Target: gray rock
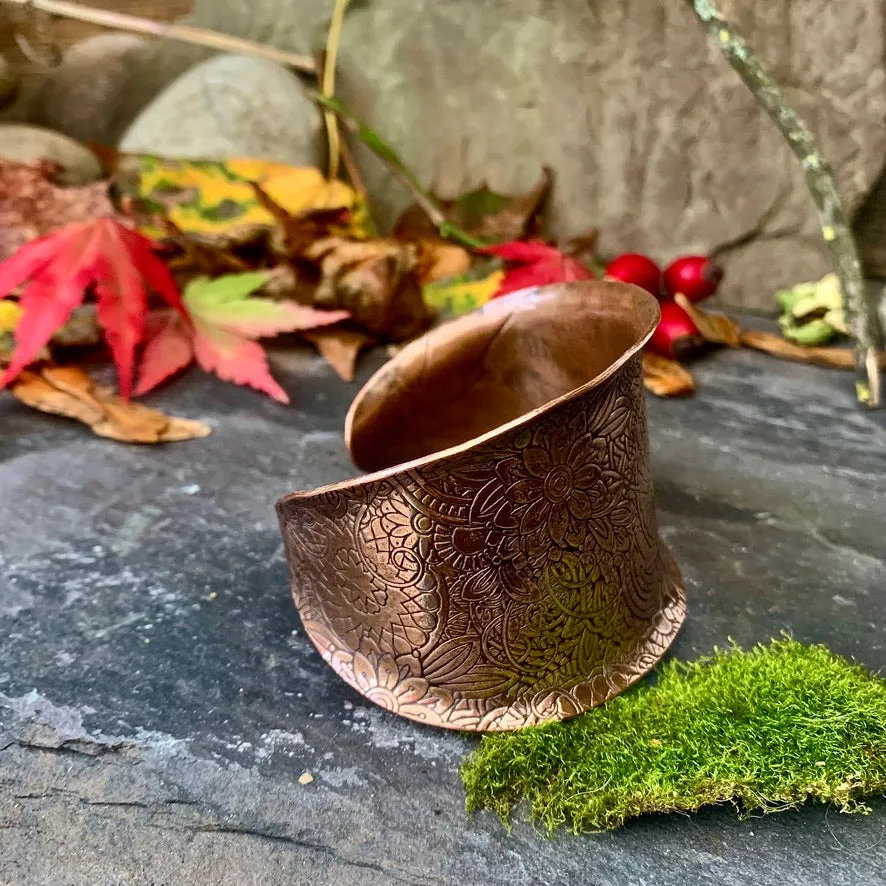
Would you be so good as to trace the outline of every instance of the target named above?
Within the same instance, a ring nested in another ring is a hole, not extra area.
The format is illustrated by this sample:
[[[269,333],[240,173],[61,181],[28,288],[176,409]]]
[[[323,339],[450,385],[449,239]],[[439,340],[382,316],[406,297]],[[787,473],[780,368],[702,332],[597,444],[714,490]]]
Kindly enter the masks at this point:
[[[120,146],[123,151],[202,159],[233,157],[251,157],[295,164],[317,165],[321,158],[321,118],[314,104],[307,96],[296,77],[276,63],[244,56],[222,55],[198,65],[174,82],[141,113],[121,139]]]
[[[613,886],[883,886],[886,862],[886,801],[874,798],[872,815],[841,815],[823,805],[741,821],[728,805],[692,815],[650,816],[611,833],[546,840],[518,811],[511,833],[489,812],[467,817],[458,767],[476,739],[401,719],[375,707],[338,678],[306,638],[290,597],[273,503],[278,494],[346,479],[355,473],[342,440],[342,421],[355,392],[306,350],[275,348],[274,371],[296,402],[288,409],[197,370],[158,393],[153,402],[168,412],[206,419],[215,432],[204,440],[161,447],[120,445],[0,396],[0,550],[0,884],[19,886]],[[883,615],[886,599],[886,413],[856,408],[851,374],[781,361],[746,350],[727,349],[693,364],[699,390],[694,398],[649,401],[649,430],[661,531],[684,572],[690,611],[673,656],[688,661],[733,641],[746,648],[786,631],[802,642],[820,643],[882,674],[886,668]],[[381,362],[378,350],[361,363],[360,382]]]
[[[59,67],[51,71],[29,95],[25,115],[30,122],[51,128],[82,141],[90,141],[102,144],[114,144],[113,127],[116,117],[116,108],[125,82],[128,69],[137,55],[148,45],[148,41],[134,35],[110,33],[89,38],[74,45],[64,55]]]
[[[377,0],[351,6],[340,53],[342,95],[398,149],[424,182],[437,182],[448,192],[466,189],[486,178],[499,189],[514,190],[533,185],[544,162],[558,175],[550,217],[552,232],[568,236],[598,225],[604,253],[644,250],[663,262],[686,251],[715,252],[728,270],[722,300],[748,307],[771,307],[774,289],[826,273],[830,265],[799,165],[766,116],[682,2],[655,3],[639,0]],[[849,210],[855,210],[878,176],[886,150],[886,81],[884,43],[886,8],[879,0],[742,0],[723,0],[722,7],[757,50],[821,140]],[[303,52],[323,43],[329,7],[312,0],[198,0],[188,22]],[[131,75],[127,100],[139,104],[205,51],[167,42],[159,44]],[[405,191],[378,162],[359,152],[377,217],[389,222],[410,199]]]
[[[100,179],[103,173],[100,163],[96,157],[90,150],[67,136],[39,127],[20,124],[0,123],[0,157],[24,163],[32,163],[42,159],[54,161],[63,167],[64,171],[58,178],[61,183],[68,185],[86,184]]]
[[[6,58],[0,53],[0,106],[3,106],[14,95],[18,88],[19,83],[19,79]]]

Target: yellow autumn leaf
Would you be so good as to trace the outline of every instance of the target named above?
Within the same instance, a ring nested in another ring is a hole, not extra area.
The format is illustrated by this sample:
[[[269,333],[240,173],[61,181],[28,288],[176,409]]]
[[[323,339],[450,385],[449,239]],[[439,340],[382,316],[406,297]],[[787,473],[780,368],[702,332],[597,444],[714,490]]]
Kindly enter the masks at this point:
[[[13,333],[15,329],[22,312],[17,303],[9,299],[2,299],[0,302],[0,336]]]
[[[246,242],[264,230],[275,230],[279,224],[270,211],[261,204],[252,185],[258,184],[274,203],[293,216],[315,209],[351,209],[351,222],[342,233],[357,237],[365,236],[366,208],[354,190],[340,181],[328,181],[318,169],[293,167],[267,161],[237,158],[224,161],[198,161],[166,159],[142,155],[126,155],[119,162],[117,180],[122,191],[140,200],[153,215],[165,216],[181,231],[213,245]],[[145,225],[142,229],[147,235],[162,239],[166,232],[157,227]]]
[[[311,209],[321,209],[354,208],[358,197],[352,189],[340,181],[326,179],[318,169],[306,167],[300,168],[254,160],[234,159],[226,162],[225,166],[232,173],[247,181],[257,183],[275,203],[292,215]]]
[[[489,302],[500,287],[505,272],[497,270],[485,277],[477,280],[469,280],[461,276],[430,283],[423,288],[423,294],[426,304],[447,316],[456,317],[470,312]]]

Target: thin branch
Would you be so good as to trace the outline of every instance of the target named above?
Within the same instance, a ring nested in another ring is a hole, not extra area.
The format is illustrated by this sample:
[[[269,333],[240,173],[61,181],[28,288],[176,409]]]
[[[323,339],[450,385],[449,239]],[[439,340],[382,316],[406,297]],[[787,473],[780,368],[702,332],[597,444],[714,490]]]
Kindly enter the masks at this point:
[[[334,96],[335,90],[335,77],[337,58],[345,12],[350,0],[336,0],[327,38],[325,59],[323,67],[322,82],[321,86],[323,94],[328,97]],[[330,109],[324,110],[329,148],[329,178],[333,180],[337,178],[340,158],[340,144],[337,115]]]
[[[304,73],[316,74],[316,66],[310,57],[285,51],[214,31],[173,23],[162,23],[131,15],[98,9],[63,0],[0,0],[0,4],[5,3],[26,7],[52,15],[112,29],[181,41],[226,52],[249,55],[273,61]]]
[[[321,106],[334,112],[349,131],[353,133],[399,176],[410,190],[417,204],[426,214],[441,236],[472,249],[482,249],[487,245],[450,223],[431,195],[422,186],[394,149],[366,124],[361,121],[337,98],[327,96],[313,91],[312,96]]]
[[[827,243],[840,284],[844,309],[855,342],[856,388],[859,401],[870,407],[877,407],[881,401],[880,378],[876,351],[877,321],[866,297],[864,281],[856,244],[844,209],[837,190],[833,172],[824,158],[809,127],[790,106],[781,88],[776,84],[735,28],[720,13],[712,0],[685,0],[713,39],[719,45],[730,64],[767,112],[801,163],[807,186],[818,210],[823,237]]]

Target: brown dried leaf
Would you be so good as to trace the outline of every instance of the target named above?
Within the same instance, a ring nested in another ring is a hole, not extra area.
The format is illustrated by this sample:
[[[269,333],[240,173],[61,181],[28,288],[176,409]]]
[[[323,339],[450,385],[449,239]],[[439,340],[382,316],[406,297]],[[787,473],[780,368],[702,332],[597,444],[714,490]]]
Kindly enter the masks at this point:
[[[68,224],[87,221],[102,216],[116,214],[108,194],[108,182],[97,182],[80,187],[62,188],[52,183],[50,176],[58,169],[55,165],[47,163],[33,165],[23,164],[0,158],[0,263],[10,257],[29,241]]]
[[[804,346],[798,345],[785,339],[780,335],[768,332],[742,329],[740,333],[740,345],[764,352],[776,357],[835,369],[852,370],[856,368],[855,356],[850,348]],[[886,352],[879,352],[878,361],[881,369],[886,369]]]
[[[358,241],[336,237],[330,237],[313,243],[305,250],[304,257],[319,265],[321,279],[313,298],[314,306],[348,310],[354,322],[368,331],[388,340],[400,341],[420,333],[430,325],[434,315],[425,303],[417,274],[418,260],[416,246],[388,239]]]
[[[18,400],[38,410],[75,419],[89,426],[98,435],[123,442],[146,443],[150,444],[179,441],[207,436],[211,432],[210,428],[201,422],[169,416],[137,403],[125,401],[109,390],[96,386],[85,372],[76,367],[46,366],[39,373],[28,371],[22,372],[8,389]]]
[[[104,411],[99,404],[68,393],[54,385],[41,375],[25,370],[8,389],[18,400],[41,411],[74,419],[90,427],[104,419]]]
[[[438,239],[425,238],[417,242],[418,252],[418,262],[417,275],[421,286],[434,282],[467,273],[471,266],[471,258],[467,251],[461,246]]]
[[[336,206],[332,208],[308,208],[294,215],[274,200],[262,186],[253,182],[252,187],[260,205],[267,210],[277,223],[277,227],[272,230],[269,242],[270,247],[276,254],[290,257],[300,257],[314,241],[333,236],[345,234],[353,212],[349,207]]]
[[[698,329],[701,336],[709,343],[720,344],[732,347],[740,347],[740,330],[737,323],[724,315],[705,312],[681,293],[674,295],[674,300],[690,317]]]
[[[266,281],[259,291],[262,296],[276,299],[293,298],[300,291],[301,285],[297,273],[290,265],[280,263],[267,271],[268,276]]]
[[[223,248],[216,245],[210,245],[189,236],[168,219],[161,217],[158,221],[158,228],[162,226],[163,234],[163,246],[167,263],[175,275],[183,281],[192,279],[200,276],[215,277],[227,274],[246,272],[253,269],[254,262],[249,262],[240,257],[234,249],[233,244]],[[258,254],[263,256],[267,250],[259,249]],[[136,219],[140,217],[136,211]]]
[[[303,333],[304,337],[313,343],[319,352],[326,360],[339,377],[346,382],[350,382],[354,380],[357,357],[362,349],[373,342],[373,338],[358,330],[342,328],[329,328],[310,331]]]
[[[513,197],[496,194],[485,184],[476,190],[463,195],[455,200],[437,200],[438,204],[450,222],[473,237],[492,243],[523,239],[536,232],[538,221],[553,185],[553,174],[551,168],[543,167],[540,180],[528,194]],[[436,228],[421,208],[414,204],[402,214],[394,229],[394,236],[400,239],[413,241],[437,235]]]
[[[599,229],[593,228],[583,234],[570,239],[560,248],[562,252],[593,268],[597,259],[596,250],[600,234]]]
[[[535,232],[539,218],[553,186],[553,173],[549,167],[543,167],[541,177],[533,189],[526,194],[515,197],[502,196],[494,193],[485,184],[477,190],[459,198],[446,213],[451,222],[480,240],[492,242],[506,242],[525,238]]]
[[[643,365],[643,378],[645,388],[655,395],[661,397],[670,397],[685,396],[691,394],[696,390],[692,375],[679,362],[660,356],[645,350],[642,355]]]

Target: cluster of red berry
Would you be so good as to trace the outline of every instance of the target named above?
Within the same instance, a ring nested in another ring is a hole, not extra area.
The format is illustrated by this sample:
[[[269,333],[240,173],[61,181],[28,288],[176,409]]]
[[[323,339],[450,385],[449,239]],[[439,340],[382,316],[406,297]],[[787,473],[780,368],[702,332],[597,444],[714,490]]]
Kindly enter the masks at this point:
[[[662,356],[678,359],[697,347],[703,340],[692,318],[674,299],[679,293],[692,302],[702,301],[716,292],[723,278],[723,269],[705,256],[686,256],[675,259],[663,272],[653,260],[643,254],[627,253],[613,260],[606,268],[605,277],[639,286],[654,295],[661,302],[661,322],[646,347]]]

